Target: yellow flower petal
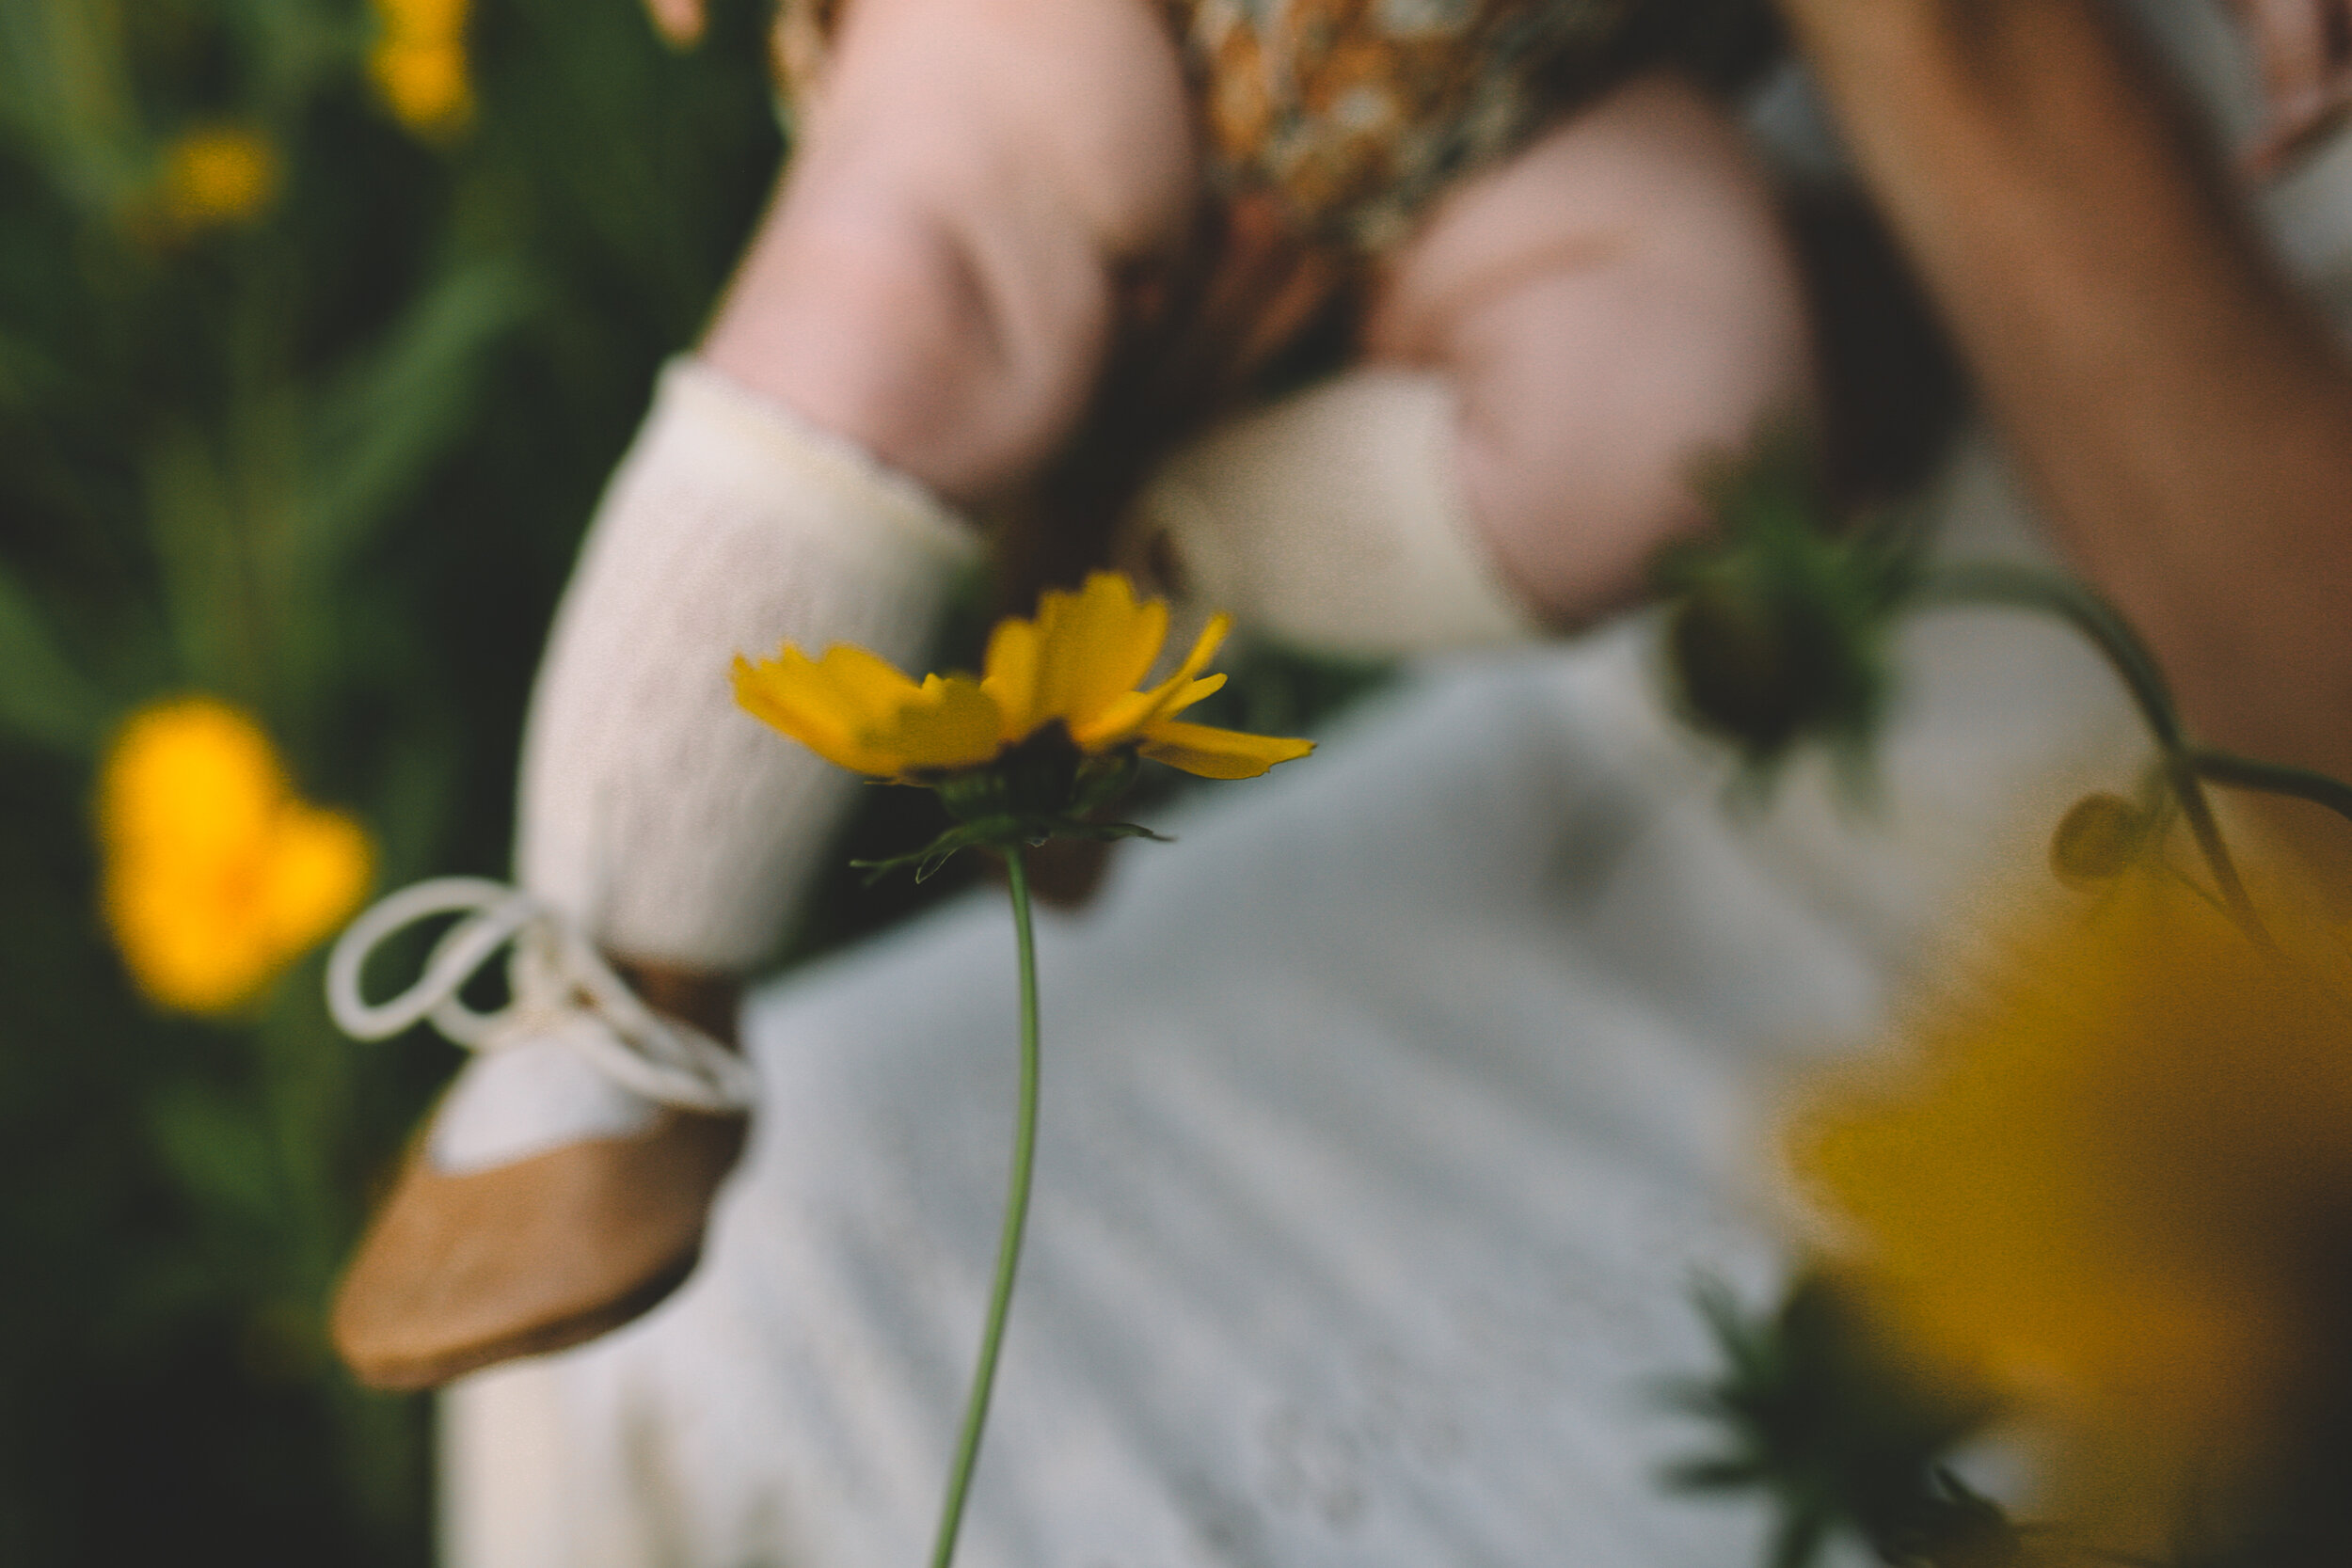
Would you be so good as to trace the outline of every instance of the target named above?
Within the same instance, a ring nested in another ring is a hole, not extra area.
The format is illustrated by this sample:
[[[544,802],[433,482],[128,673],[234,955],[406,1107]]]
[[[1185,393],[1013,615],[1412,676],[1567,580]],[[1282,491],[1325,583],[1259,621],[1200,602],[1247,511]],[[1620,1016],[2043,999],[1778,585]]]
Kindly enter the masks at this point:
[[[922,686],[876,655],[853,645],[836,644],[829,648],[816,666],[822,679],[831,685],[862,719],[867,721],[884,720],[921,693]]]
[[[1133,739],[1151,724],[1195,704],[1222,688],[1226,677],[1220,674],[1203,679],[1195,678],[1221,644],[1231,626],[1230,617],[1222,614],[1213,616],[1180,666],[1168,679],[1149,690],[1127,693],[1110,703],[1087,723],[1072,725],[1073,738],[1085,750],[1101,750]]]
[[[966,678],[930,675],[915,698],[902,705],[887,722],[869,732],[869,745],[896,759],[896,776],[944,771],[977,766],[994,757],[999,752],[1000,717],[996,704],[977,684]]]
[[[1114,702],[1085,728],[1073,730],[1073,738],[1086,751],[1098,752],[1136,739],[1163,716],[1186,708],[1224,687],[1227,677],[1220,673],[1179,685],[1173,682],[1151,691],[1130,693]]]
[[[262,870],[258,917],[274,948],[285,952],[302,951],[323,938],[355,909],[368,884],[372,863],[371,847],[361,828],[346,816],[293,802],[282,812]]]
[[[230,127],[210,127],[188,132],[172,144],[165,157],[162,189],[165,203],[174,219],[192,227],[242,222],[259,215],[272,202],[279,183],[278,153],[268,140],[250,131]]]
[[[103,769],[100,797],[101,834],[111,855],[172,855],[206,860],[259,850],[276,804],[291,788],[268,739],[252,719],[209,697],[158,704],[135,714],[119,731]]]
[[[1061,718],[1076,733],[1147,676],[1166,639],[1168,609],[1163,600],[1137,601],[1130,581],[1121,574],[1103,572],[1090,575],[1077,594],[1050,591],[1042,596],[1037,623],[1038,654],[1037,700],[1033,715],[1036,724]]]
[[[345,816],[309,806],[296,797],[265,735],[249,717],[223,704],[199,697],[144,709],[125,724],[107,758],[100,788],[100,831],[104,851],[103,899],[108,924],[135,981],[161,1006],[200,1013],[226,1011],[243,1003],[350,911],[364,890],[372,853],[364,832]]]
[[[469,8],[469,0],[377,0],[374,7],[386,31],[398,36],[416,38],[461,38]]]
[[[1195,643],[1176,672],[1155,690],[1166,691],[1199,674],[1221,645],[1232,626],[1231,616],[1220,612],[1211,616],[1197,638]]]
[[[811,660],[787,642],[775,660],[752,666],[738,658],[736,680],[739,702],[753,713],[842,768],[880,776],[894,776],[904,770],[901,756],[887,736],[904,708],[924,702],[924,689],[884,660],[864,649],[838,644],[827,649],[820,660]]]
[[[1968,986],[1950,986],[1910,1018],[1908,1055],[1842,1075],[1799,1121],[1792,1143],[1797,1169],[1846,1227],[1843,1249],[1910,1344],[1931,1362],[1979,1369],[2026,1414],[2052,1418],[2072,1433],[2057,1459],[2065,1516],[2124,1547],[2165,1537],[2191,1469],[2220,1476],[2258,1454],[2267,1402],[2291,1396],[2296,1372],[2320,1355],[2304,1338],[2332,1311],[2306,1293],[2313,1244],[2335,1245],[2337,1196],[2352,1188],[2352,1036],[2339,985],[2343,960],[2308,924],[2278,917],[2287,899],[2261,899],[2289,957],[2258,948],[2184,879],[2140,867],[2092,903],[2033,911]]]
[[[1039,704],[1039,641],[1036,624],[1025,618],[1009,617],[999,623],[991,634],[984,657],[982,685],[999,707],[1002,724],[1001,738],[1008,744],[1017,743],[1045,721]]]
[[[464,46],[454,38],[405,36],[392,33],[380,40],[370,54],[369,70],[380,97],[405,127],[421,136],[440,137],[462,127],[471,116],[472,101]]]
[[[1131,689],[1150,670],[1167,638],[1168,610],[1163,600],[1138,601],[1131,583],[1118,573],[1096,573],[1075,594],[1049,590],[1035,619],[1007,618],[992,631],[980,678],[930,675],[919,689],[887,662],[863,650],[836,645],[814,662],[787,643],[773,661],[735,661],[737,699],[749,712],[840,766],[880,777],[903,779],[977,767],[1058,720],[1075,745],[1094,752],[1141,739],[1144,753],[1210,778],[1248,778],[1311,749],[1311,742],[1261,737],[1171,721],[1169,717],[1220,689],[1226,677],[1200,674],[1225,638],[1231,621],[1214,616],[1176,672],[1148,691]]]
[[[919,687],[878,657],[858,648],[838,644],[815,662],[787,643],[776,659],[754,665],[738,657],[734,675],[738,702],[748,711],[841,768],[883,778],[976,765],[998,751],[998,705],[970,679],[930,676]]]
[[[863,737],[869,725],[867,705],[855,692],[788,643],[776,659],[752,664],[738,655],[732,674],[738,703],[753,715],[836,765],[856,772],[888,776],[896,771],[893,759],[871,750]],[[908,681],[906,690],[912,696],[918,690]]]
[[[220,865],[202,875],[184,867],[117,866],[106,879],[104,906],[109,927],[134,980],[153,1003],[175,1010],[200,1014],[229,1011],[259,989],[271,970],[248,915],[250,880],[234,865]]]
[[[1275,765],[1308,754],[1315,744],[1311,740],[1263,736],[1164,719],[1144,731],[1139,754],[1201,777],[1227,780],[1259,777]]]

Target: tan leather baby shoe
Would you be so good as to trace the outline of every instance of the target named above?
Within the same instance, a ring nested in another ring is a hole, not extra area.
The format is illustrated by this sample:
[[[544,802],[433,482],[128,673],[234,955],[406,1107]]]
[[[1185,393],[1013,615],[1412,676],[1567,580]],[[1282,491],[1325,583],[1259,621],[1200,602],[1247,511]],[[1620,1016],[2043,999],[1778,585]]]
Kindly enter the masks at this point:
[[[754,1080],[747,1063],[712,1036],[731,1032],[734,986],[632,971],[636,990],[540,904],[499,883],[443,878],[396,893],[353,924],[329,959],[329,1004],[339,1022],[355,1037],[382,1039],[423,1020],[479,1053],[410,1146],[391,1192],[368,1227],[331,1307],[330,1338],[360,1382],[389,1389],[424,1389],[505,1359],[578,1345],[646,1312],[684,1280],[696,1261],[714,1196],[743,1148]],[[380,1005],[361,999],[360,972],[373,947],[411,922],[456,913],[411,989]],[[469,1009],[457,994],[484,963],[509,947],[510,1004],[493,1014]],[[671,1010],[657,1013],[638,990]]]
[[[643,1135],[578,1142],[487,1170],[452,1176],[436,1169],[424,1138],[414,1144],[389,1197],[374,1217],[338,1291],[329,1325],[333,1343],[361,1383],[390,1390],[424,1389],[505,1359],[561,1349],[596,1338],[651,1308],[685,1279],[697,1259],[712,1196],[743,1148],[745,1118],[664,1110]]]

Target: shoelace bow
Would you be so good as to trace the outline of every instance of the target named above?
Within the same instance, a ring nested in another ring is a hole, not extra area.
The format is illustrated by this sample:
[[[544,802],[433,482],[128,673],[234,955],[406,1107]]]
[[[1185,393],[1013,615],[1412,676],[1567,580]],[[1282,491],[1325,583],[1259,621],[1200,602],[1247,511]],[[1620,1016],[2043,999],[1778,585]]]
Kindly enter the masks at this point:
[[[416,883],[379,901],[347,927],[332,949],[326,971],[326,996],[332,1019],[348,1034],[364,1041],[387,1038],[426,1020],[452,1041],[473,1051],[496,1051],[548,1037],[549,1027],[584,1012],[603,1022],[606,1029],[562,1029],[562,1037],[621,1086],[657,1102],[710,1113],[748,1109],[755,1099],[755,1078],[746,1058],[685,1023],[662,1017],[644,1005],[569,921],[527,893],[485,879],[447,877]],[[389,938],[420,921],[449,914],[462,916],[440,936],[415,984],[384,1003],[369,1004],[361,994],[361,974],[372,954]],[[462,1000],[461,990],[501,950],[509,947],[510,1003],[493,1013],[477,1010]]]

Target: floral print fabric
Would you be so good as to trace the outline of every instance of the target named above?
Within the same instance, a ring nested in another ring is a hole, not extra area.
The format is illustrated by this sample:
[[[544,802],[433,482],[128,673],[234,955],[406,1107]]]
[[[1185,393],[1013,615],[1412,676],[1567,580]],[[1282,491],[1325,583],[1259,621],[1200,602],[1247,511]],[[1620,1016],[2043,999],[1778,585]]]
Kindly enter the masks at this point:
[[[1269,189],[1303,234],[1378,252],[1400,240],[1430,198],[1454,177],[1514,151],[1557,111],[1581,65],[1610,55],[1639,0],[1170,0],[1196,74],[1214,184],[1225,195]]]
[[[1208,156],[1210,188],[1222,198],[1270,195],[1300,238],[1377,253],[1401,241],[1428,202],[1453,178],[1513,152],[1561,110],[1625,72],[1643,50],[1629,46],[1642,24],[1673,8],[1704,11],[1690,0],[1160,0],[1184,50]],[[804,101],[821,65],[826,34],[845,0],[784,0],[775,36],[777,70],[787,99]]]

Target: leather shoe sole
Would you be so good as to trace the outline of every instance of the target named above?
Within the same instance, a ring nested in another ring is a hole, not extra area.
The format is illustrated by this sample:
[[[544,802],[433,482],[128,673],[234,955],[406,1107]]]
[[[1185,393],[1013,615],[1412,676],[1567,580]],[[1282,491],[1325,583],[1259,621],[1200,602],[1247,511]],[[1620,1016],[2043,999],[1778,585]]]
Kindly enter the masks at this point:
[[[413,1145],[394,1188],[370,1226],[338,1290],[329,1323],[333,1344],[361,1383],[388,1390],[422,1390],[509,1358],[561,1350],[595,1338],[649,1310],[686,1278],[697,1259],[713,1196],[743,1148],[747,1118],[663,1109],[652,1129],[632,1137],[581,1141],[487,1170],[453,1176],[433,1168],[422,1136]]]

